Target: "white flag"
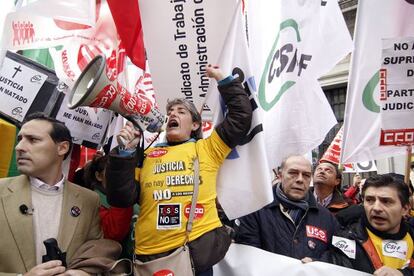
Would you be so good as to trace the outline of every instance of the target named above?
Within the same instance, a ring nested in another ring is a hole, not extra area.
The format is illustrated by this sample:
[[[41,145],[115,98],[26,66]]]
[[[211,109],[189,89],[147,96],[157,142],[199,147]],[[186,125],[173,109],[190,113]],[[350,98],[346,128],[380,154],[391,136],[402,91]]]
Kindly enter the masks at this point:
[[[285,0],[279,1],[262,0],[248,2],[249,42],[254,69],[254,73],[258,81],[258,96],[261,107],[265,110],[264,119],[264,128],[267,154],[270,167],[279,166],[284,157],[293,154],[305,154],[320,144],[323,140],[326,134],[336,122],[331,108],[317,80],[322,74],[326,73],[351,50],[352,46],[351,38],[340,10],[337,1],[321,1]]]
[[[267,164],[262,121],[263,111],[258,104],[256,86],[250,67],[244,21],[242,16],[241,5],[241,0],[239,6],[234,12],[232,23],[227,32],[226,39],[217,64],[221,65],[224,72],[231,72],[240,79],[245,87],[249,92],[253,111],[253,116],[250,130],[242,145],[238,146],[232,151],[224,162],[219,171],[217,192],[219,201],[229,219],[237,218],[257,210],[269,203],[273,200],[273,195],[271,187],[271,171]],[[215,85],[211,85],[208,93],[207,104],[212,107],[220,107],[218,90]],[[221,115],[220,110],[216,110],[216,115]],[[214,122],[221,122],[223,118],[220,118]],[[242,199],[243,204],[240,204]]]
[[[374,0],[364,0],[358,2],[357,19],[357,24],[354,38],[355,42],[355,48],[352,57],[345,113],[344,132],[341,160],[342,163],[379,159],[404,154],[406,149],[393,146],[379,146],[380,138],[380,102],[379,71],[381,63],[382,38],[389,38],[414,36],[414,20],[412,16],[414,12],[414,1]]]

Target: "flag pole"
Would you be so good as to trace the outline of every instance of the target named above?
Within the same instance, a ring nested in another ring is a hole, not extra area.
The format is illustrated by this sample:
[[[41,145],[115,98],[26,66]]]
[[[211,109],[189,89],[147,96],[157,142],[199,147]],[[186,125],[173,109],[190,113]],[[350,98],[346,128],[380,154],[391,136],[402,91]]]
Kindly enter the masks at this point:
[[[405,175],[404,181],[408,186],[410,178],[411,161],[412,149],[412,145],[407,145],[406,150],[406,158]]]

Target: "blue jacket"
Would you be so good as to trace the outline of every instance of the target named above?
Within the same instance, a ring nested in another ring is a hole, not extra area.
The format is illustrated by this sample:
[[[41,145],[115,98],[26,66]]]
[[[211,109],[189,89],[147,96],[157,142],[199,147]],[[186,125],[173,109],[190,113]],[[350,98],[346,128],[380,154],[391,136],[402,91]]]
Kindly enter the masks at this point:
[[[281,210],[280,203],[276,196],[276,192],[275,185],[273,191],[274,197],[274,201],[260,210],[245,216],[237,220],[235,228],[236,232],[235,241],[239,243],[254,246],[261,249],[275,253],[299,259],[306,257],[316,258],[320,258],[324,252],[328,250],[333,233],[339,228],[339,224],[331,212],[317,203],[313,195],[309,192],[309,207],[296,227],[288,216]]]

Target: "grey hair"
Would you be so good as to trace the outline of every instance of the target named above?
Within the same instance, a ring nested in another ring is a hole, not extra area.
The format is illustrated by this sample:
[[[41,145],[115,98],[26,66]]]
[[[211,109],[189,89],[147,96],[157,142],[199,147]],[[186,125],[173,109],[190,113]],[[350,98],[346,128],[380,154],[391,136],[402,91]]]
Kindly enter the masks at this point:
[[[172,100],[168,100],[166,107],[167,114],[170,108],[176,105],[183,105],[190,113],[192,118],[192,122],[200,123],[199,124],[199,128],[196,130],[191,132],[191,138],[193,138],[197,140],[203,138],[202,133],[202,119],[200,114],[197,110],[194,104],[190,101],[186,99],[182,98],[176,98]]]

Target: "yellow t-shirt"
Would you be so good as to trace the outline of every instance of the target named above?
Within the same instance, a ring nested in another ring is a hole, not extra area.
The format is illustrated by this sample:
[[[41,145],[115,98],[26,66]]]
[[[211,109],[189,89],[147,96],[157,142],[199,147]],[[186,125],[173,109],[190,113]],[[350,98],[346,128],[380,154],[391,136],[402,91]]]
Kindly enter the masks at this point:
[[[137,174],[141,189],[140,198],[140,214],[135,229],[135,253],[145,255],[162,253],[183,245],[185,238],[185,230],[191,203],[194,179],[194,173],[192,169],[194,157],[198,156],[200,167],[200,179],[199,192],[190,240],[196,239],[205,233],[222,225],[218,217],[215,201],[216,197],[216,180],[219,167],[231,150],[222,140],[215,130],[209,138],[193,141],[174,146],[158,146],[147,150],[143,166]]]
[[[367,229],[368,234],[378,254],[383,265],[396,269],[402,269],[408,265],[413,254],[413,241],[409,233],[405,235],[404,239],[400,240],[384,240],[377,236]]]

